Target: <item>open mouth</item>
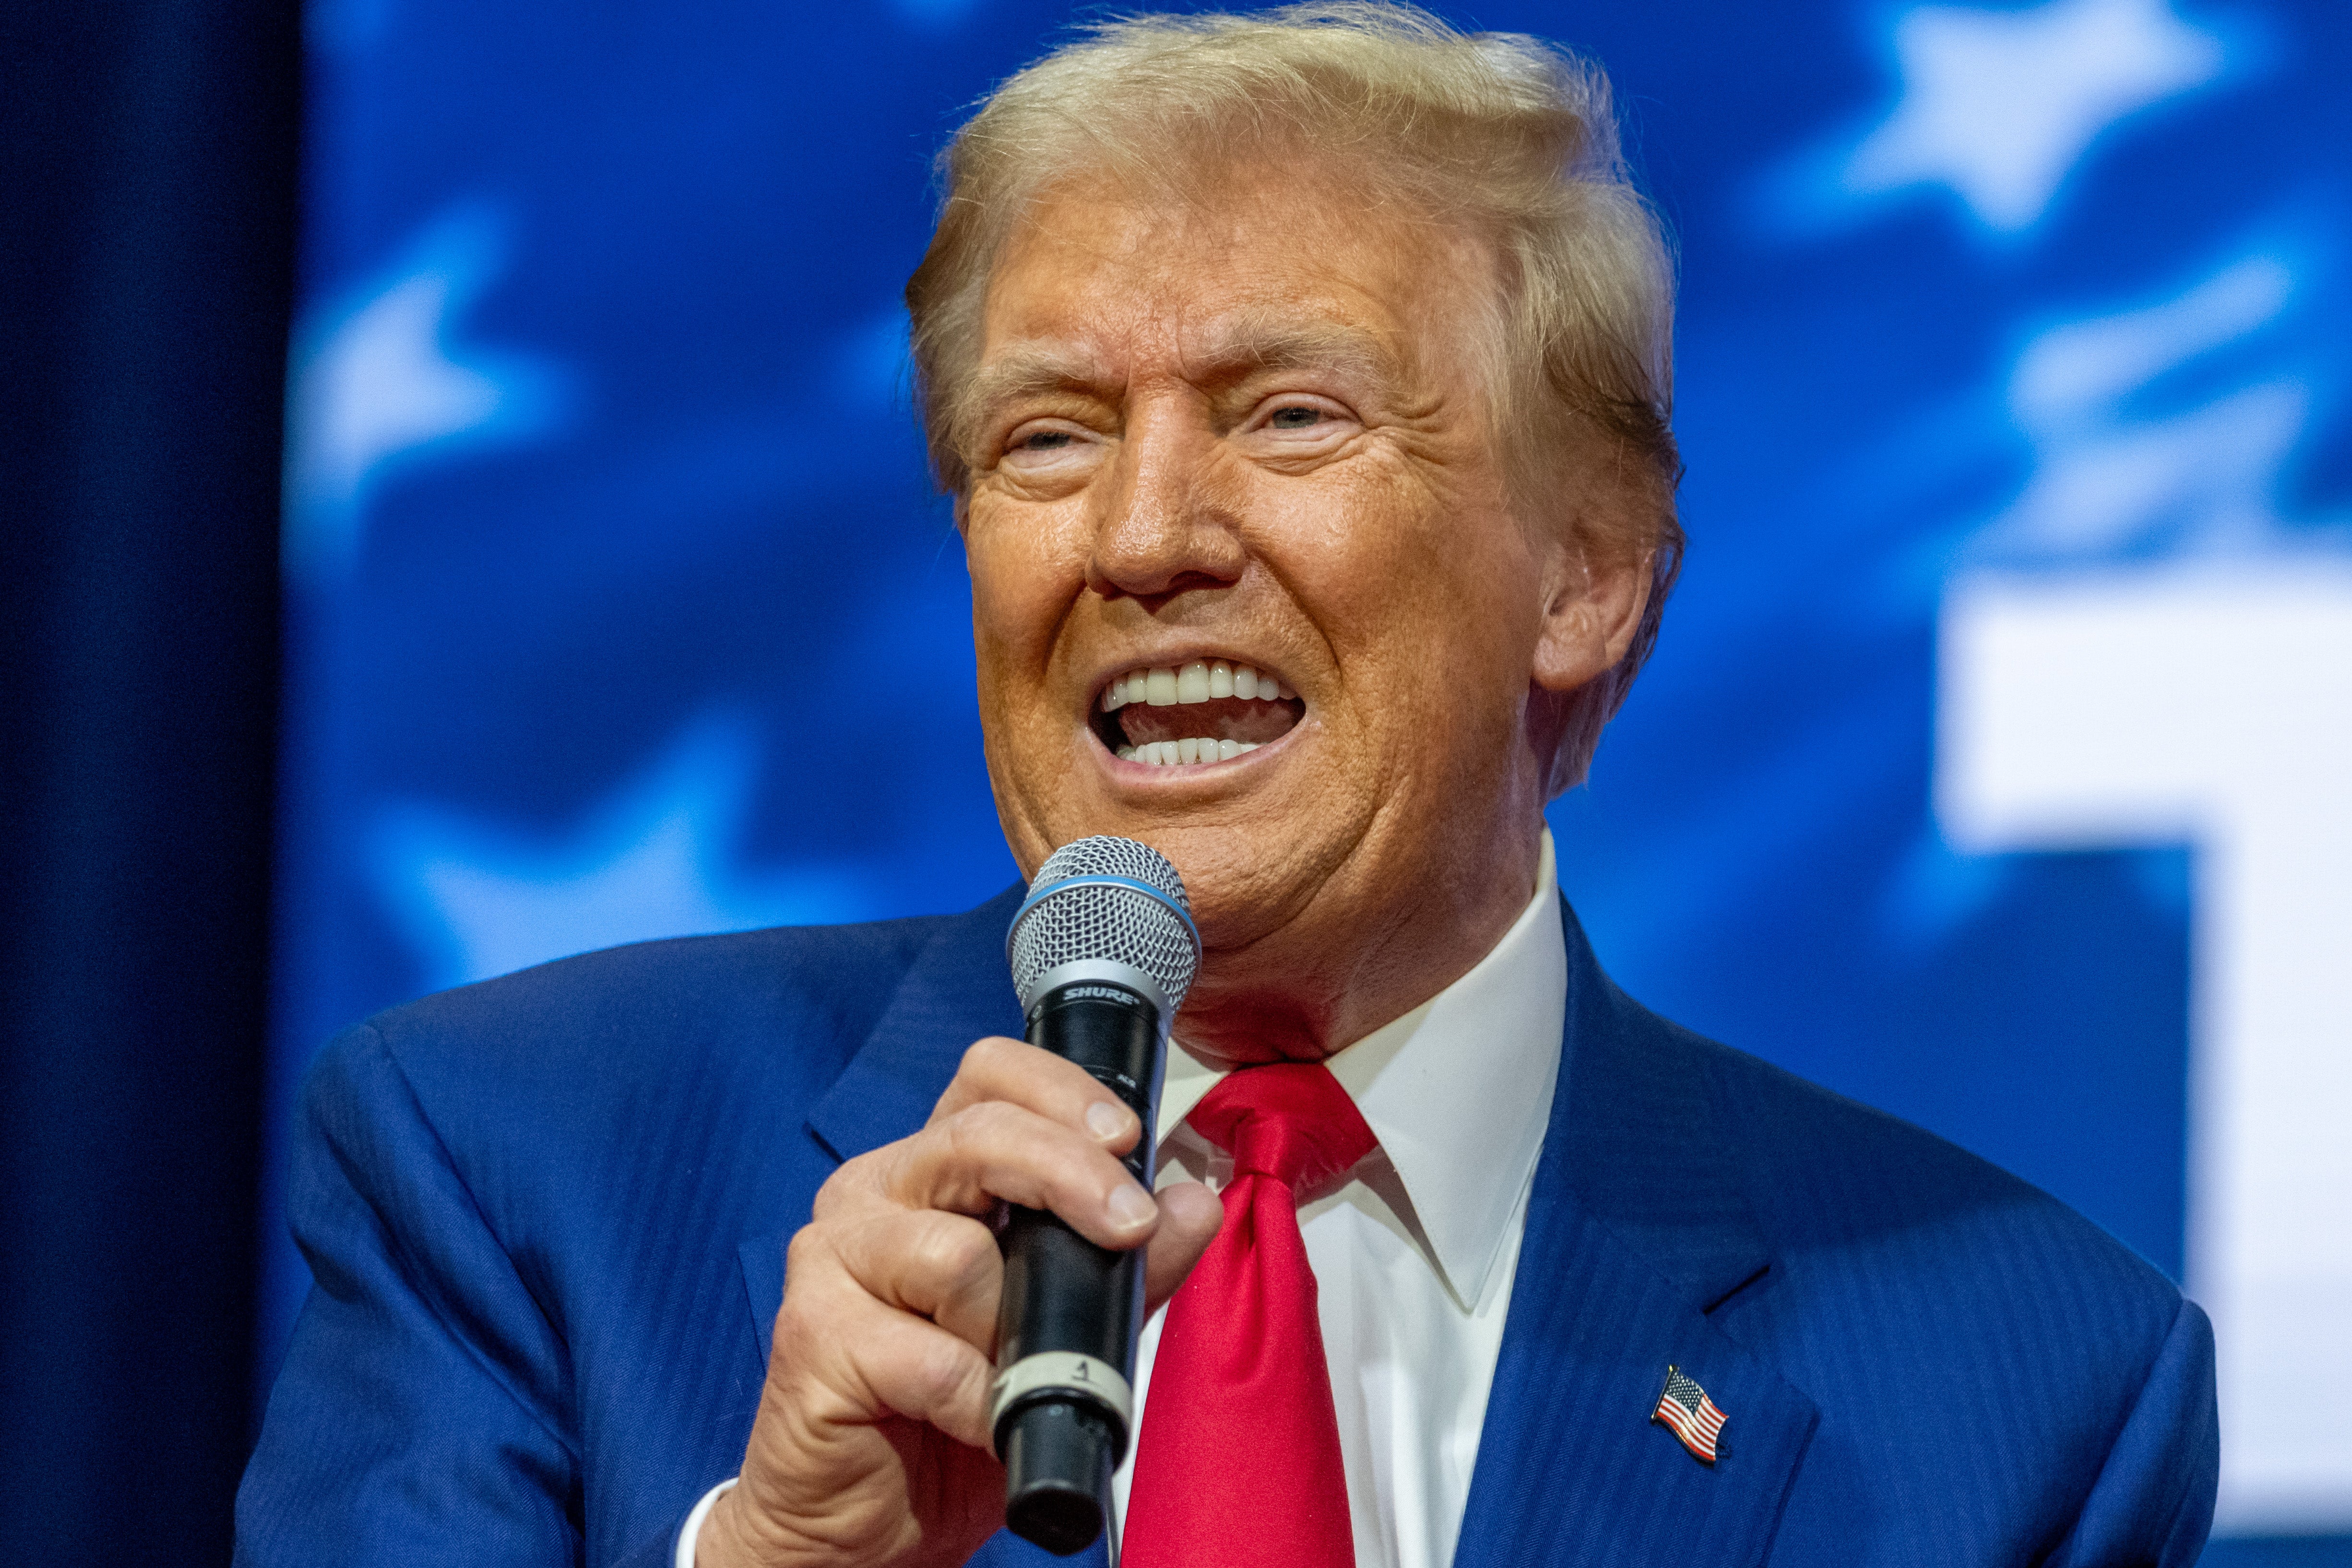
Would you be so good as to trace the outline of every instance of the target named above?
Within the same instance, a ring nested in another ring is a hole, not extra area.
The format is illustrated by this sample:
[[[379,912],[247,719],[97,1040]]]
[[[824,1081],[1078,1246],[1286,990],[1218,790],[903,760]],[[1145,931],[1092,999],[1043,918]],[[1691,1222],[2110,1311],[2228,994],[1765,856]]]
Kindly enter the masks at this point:
[[[1207,658],[1173,666],[1138,668],[1112,679],[1098,695],[1091,728],[1105,746],[1121,759],[1152,766],[1176,766],[1228,761],[1280,738],[1302,719],[1306,703],[1275,674],[1249,664]]]

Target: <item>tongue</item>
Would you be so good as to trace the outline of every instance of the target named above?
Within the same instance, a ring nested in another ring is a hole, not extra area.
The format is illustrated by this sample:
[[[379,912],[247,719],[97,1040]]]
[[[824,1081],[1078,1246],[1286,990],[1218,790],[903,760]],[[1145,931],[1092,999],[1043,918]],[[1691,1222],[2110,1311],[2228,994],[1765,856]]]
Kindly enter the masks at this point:
[[[1129,745],[1201,737],[1247,743],[1264,743],[1279,738],[1296,724],[1303,712],[1303,703],[1297,700],[1269,702],[1256,700],[1218,699],[1201,702],[1159,707],[1132,702],[1115,713]]]

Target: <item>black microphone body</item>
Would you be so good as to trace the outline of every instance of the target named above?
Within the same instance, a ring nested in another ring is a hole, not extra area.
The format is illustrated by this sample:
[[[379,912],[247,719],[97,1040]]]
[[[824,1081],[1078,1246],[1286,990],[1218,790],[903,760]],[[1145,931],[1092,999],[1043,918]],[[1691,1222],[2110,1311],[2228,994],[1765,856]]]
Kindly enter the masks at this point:
[[[1085,1384],[1106,1365],[1130,1389],[1145,1300],[1142,1251],[1114,1251],[1093,1244],[1049,1212],[1013,1206],[1002,1238],[1006,1263],[1000,1315],[999,1365],[1011,1369],[1033,1356],[1069,1356],[1061,1382]],[[1115,1392],[1091,1401],[1051,1384],[1009,1404],[995,1422],[998,1448],[1008,1473],[1007,1524],[1017,1534],[1066,1555],[1089,1546],[1103,1529],[1102,1499],[1132,1434]],[[1152,1001],[1123,987],[1098,980],[1061,985],[1042,1000],[1026,1033],[1030,1042],[1081,1066],[1117,1094],[1140,1120],[1144,1131],[1124,1163],[1148,1191],[1153,1180],[1155,1087],[1160,1079],[1162,1034]]]
[[[1007,1477],[1006,1524],[1013,1531],[1058,1555],[1082,1551],[1101,1535],[1108,1510],[1110,1479],[1133,1436],[1135,1352],[1144,1309],[1143,1253],[1098,1247],[1046,1211],[1011,1206],[999,1239],[1005,1256],[991,1432]],[[1057,849],[1041,869],[1008,935],[1008,957],[1032,1043],[1078,1065],[1108,1088],[1138,1116],[1143,1131],[1123,1163],[1147,1191],[1153,1185],[1156,1107],[1169,1026],[1198,969],[1200,939],[1174,868],[1144,844],[1096,837]]]

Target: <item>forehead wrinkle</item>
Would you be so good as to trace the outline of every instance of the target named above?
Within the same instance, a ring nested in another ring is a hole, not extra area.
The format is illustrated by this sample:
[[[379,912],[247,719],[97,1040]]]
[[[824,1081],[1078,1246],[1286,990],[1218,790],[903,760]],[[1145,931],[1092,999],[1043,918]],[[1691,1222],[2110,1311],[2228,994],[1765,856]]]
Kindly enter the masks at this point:
[[[1336,322],[1301,320],[1284,314],[1252,310],[1231,315],[1210,330],[1203,343],[1184,354],[1186,379],[1202,385],[1237,381],[1259,372],[1321,368],[1382,383],[1395,380],[1401,368],[1394,353],[1373,332]]]

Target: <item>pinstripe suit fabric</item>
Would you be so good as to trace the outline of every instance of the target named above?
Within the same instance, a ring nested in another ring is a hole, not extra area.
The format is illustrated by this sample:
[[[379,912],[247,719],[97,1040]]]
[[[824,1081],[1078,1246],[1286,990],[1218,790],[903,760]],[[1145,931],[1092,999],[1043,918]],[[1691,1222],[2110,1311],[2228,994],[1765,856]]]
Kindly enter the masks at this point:
[[[612,1564],[660,1568],[687,1509],[737,1464],[756,1407],[787,1240],[836,1163],[917,1128],[972,1038],[1020,1029],[1000,947],[1012,893],[963,916],[686,940],[593,953],[400,1007],[340,1037],[307,1084],[289,1203],[317,1285],[299,1321],[239,1501],[240,1564]],[[1589,1565],[2192,1563],[2210,1519],[2216,1466],[2210,1335],[2202,1315],[2154,1270],[2060,1204],[1943,1142],[1661,1021],[1612,986],[1564,909],[1570,963],[1564,1059],[1459,1551],[1459,1568]],[[1670,1361],[1695,1377],[1728,1416],[1712,1468],[1647,1419]],[[1002,1535],[975,1561],[997,1568],[1052,1561]]]

